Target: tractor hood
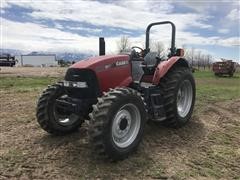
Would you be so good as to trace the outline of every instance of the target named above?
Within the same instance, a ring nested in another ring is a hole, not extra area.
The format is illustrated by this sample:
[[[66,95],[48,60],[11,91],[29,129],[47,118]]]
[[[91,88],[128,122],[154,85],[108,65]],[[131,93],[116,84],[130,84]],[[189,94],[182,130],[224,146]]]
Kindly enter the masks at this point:
[[[95,75],[99,85],[101,92],[107,91],[111,88],[120,87],[125,87],[129,86],[130,83],[132,83],[131,69],[131,65],[129,61],[131,56],[127,55],[107,55],[109,56],[104,56],[94,57],[84,60],[78,62],[74,64],[70,67],[70,71],[71,70],[77,71],[84,77],[90,76],[87,74],[83,75],[85,71],[90,71],[94,72]]]
[[[85,69],[85,68],[94,70],[95,71],[101,67],[103,67],[103,68],[108,65],[110,66],[114,66],[114,63],[116,66],[116,62],[118,64],[124,63],[123,62],[129,61],[129,55],[109,55],[105,56],[101,56],[93,57],[83,60],[80,61],[72,65],[70,68],[76,68]],[[130,62],[126,62],[128,63]]]

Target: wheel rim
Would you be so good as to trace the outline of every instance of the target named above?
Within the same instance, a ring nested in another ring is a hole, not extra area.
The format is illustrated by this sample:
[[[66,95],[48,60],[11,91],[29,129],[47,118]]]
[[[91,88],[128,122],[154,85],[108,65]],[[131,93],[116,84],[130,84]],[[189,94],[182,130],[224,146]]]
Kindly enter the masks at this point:
[[[190,110],[192,105],[193,94],[192,85],[190,81],[188,80],[184,80],[181,84],[178,91],[177,96],[177,107],[178,115],[183,118],[186,117]]]
[[[56,118],[59,124],[63,126],[68,126],[73,124],[78,120],[79,116],[75,114],[72,114],[68,116],[63,117],[65,116],[60,117],[62,116],[57,115],[57,118]]]
[[[79,117],[78,115],[73,113],[67,112],[62,109],[58,108],[54,102],[54,104],[53,109],[55,121],[59,124],[63,126],[69,126],[73,124],[77,121],[78,121]],[[61,98],[65,96],[67,95],[63,95],[58,98]]]
[[[141,117],[139,109],[133,104],[130,104],[130,103],[121,107],[120,109],[114,117],[112,125],[112,137],[114,142],[117,146],[121,148],[125,148],[132,144],[136,138],[138,134],[140,128],[141,122]]]

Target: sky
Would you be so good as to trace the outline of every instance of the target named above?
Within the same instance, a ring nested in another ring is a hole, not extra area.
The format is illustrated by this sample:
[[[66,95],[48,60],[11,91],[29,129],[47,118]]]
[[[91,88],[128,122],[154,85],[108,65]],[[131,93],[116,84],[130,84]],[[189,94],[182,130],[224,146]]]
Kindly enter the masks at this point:
[[[1,0],[1,49],[18,49],[27,52],[36,51],[59,52],[68,52],[87,53],[98,54],[98,37],[105,37],[107,53],[112,54],[116,53],[117,49],[117,43],[123,35],[129,37],[132,46],[136,45],[144,48],[145,38],[145,29],[149,23],[161,21],[172,21],[176,26],[176,43],[177,47],[184,47],[188,49],[194,48],[196,53],[200,51],[203,54],[210,54],[216,59],[220,58],[231,59],[240,62],[240,0],[220,0],[216,1],[208,0],[149,0],[100,0],[98,1],[86,0],[6,0]],[[153,27],[150,37],[152,42],[159,41],[163,43],[168,50],[170,44],[170,39],[171,29],[169,25]]]

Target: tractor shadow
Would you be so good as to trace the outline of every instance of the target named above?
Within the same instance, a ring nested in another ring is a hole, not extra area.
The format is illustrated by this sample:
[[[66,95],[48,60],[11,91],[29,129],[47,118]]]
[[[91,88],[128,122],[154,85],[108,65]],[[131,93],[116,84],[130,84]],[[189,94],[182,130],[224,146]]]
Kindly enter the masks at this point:
[[[202,122],[195,115],[190,122],[185,127],[178,129],[170,129],[151,122],[147,123],[143,140],[137,152],[133,154],[123,161],[113,162],[103,159],[97,159],[95,154],[91,150],[87,133],[88,128],[87,126],[81,127],[78,132],[65,136],[57,136],[45,135],[40,138],[37,143],[39,143],[43,150],[43,153],[48,153],[50,159],[55,159],[55,168],[64,167],[69,167],[64,169],[63,168],[64,173],[76,174],[76,176],[86,178],[100,178],[107,179],[116,177],[125,177],[127,172],[131,172],[131,175],[138,175],[153,167],[156,160],[155,158],[161,151],[161,156],[165,156],[170,151],[180,150],[184,151],[196,147],[199,142],[204,138],[206,133]],[[161,157],[157,158],[161,160]]]
[[[217,79],[222,79],[220,78],[225,79],[239,79],[240,77],[240,76],[236,75],[234,75],[231,77],[228,75],[223,75],[221,76],[213,76]]]
[[[205,136],[206,136],[207,130],[204,126],[203,122],[201,122],[199,118],[195,114],[192,118],[185,126],[177,129],[169,128],[164,126],[159,123],[151,122],[148,123],[146,127],[145,136],[143,142],[144,145],[150,148],[153,148],[158,147],[163,150],[164,149],[171,149],[171,151],[178,150],[184,150],[191,149],[198,146],[201,141],[204,140]]]
[[[86,146],[85,139],[86,140],[88,136],[87,134],[87,130],[88,130],[86,126],[83,127],[79,128],[78,131],[74,132],[70,134],[64,135],[59,135],[57,136],[46,133],[37,140],[36,139],[36,143],[39,143],[43,148],[47,150],[47,149],[52,150],[56,148],[66,146],[66,148],[72,144],[75,144],[77,147],[79,143],[81,144],[85,144],[84,146]]]
[[[98,179],[96,178],[105,179],[113,179],[117,177],[122,177],[122,178],[126,176],[126,171],[129,171],[134,174],[138,174],[141,170],[142,171],[151,164],[151,160],[145,152],[139,151],[135,153],[130,156],[125,160],[117,162],[112,162],[107,159],[100,158],[100,159],[96,156],[96,152],[92,151],[87,132],[88,128],[89,127],[85,126],[79,129],[79,131],[65,136],[55,136],[47,134],[46,133],[35,141],[35,143],[42,147],[41,156],[48,159],[53,160],[52,165],[54,169],[61,169],[62,173],[74,175],[79,178],[80,177],[84,179]],[[60,168],[62,167],[66,167],[68,168]]]

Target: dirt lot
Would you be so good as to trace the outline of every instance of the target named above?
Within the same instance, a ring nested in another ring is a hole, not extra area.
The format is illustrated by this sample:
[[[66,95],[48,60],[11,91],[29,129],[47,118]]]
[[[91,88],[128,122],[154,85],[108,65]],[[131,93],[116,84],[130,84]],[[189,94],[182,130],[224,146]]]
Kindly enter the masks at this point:
[[[43,67],[45,68],[37,67],[4,67],[0,67],[0,76],[3,77],[16,77],[14,76],[23,77],[40,77],[38,76],[47,77],[57,77],[62,76],[65,74],[66,70],[66,68],[58,67]]]
[[[198,94],[194,116],[188,125],[178,130],[169,129],[152,123],[148,123],[145,132],[144,138],[138,150],[134,155],[123,161],[116,163],[107,162],[93,158],[88,139],[87,131],[88,127],[85,123],[76,133],[62,137],[55,137],[48,134],[42,130],[36,122],[35,113],[36,100],[43,87],[42,86],[32,89],[18,89],[14,83],[11,86],[3,85],[0,91],[0,116],[1,122],[0,127],[1,133],[0,140],[1,144],[0,155],[0,179],[111,179],[240,179],[240,98],[229,100],[214,101],[202,100],[205,98],[210,99],[211,93],[204,96]],[[16,73],[11,69],[11,79],[20,74],[24,76],[29,75],[29,71],[36,73],[36,69],[27,69],[26,73],[17,69]],[[5,73],[4,75],[0,73],[0,83],[5,81],[4,76],[10,76]],[[196,83],[202,85],[204,77],[198,77]],[[55,71],[55,68],[48,71],[51,72]],[[199,89],[199,93],[206,90]],[[62,68],[59,74],[65,71]],[[240,82],[238,77],[236,82]],[[50,74],[44,74],[45,77]],[[6,71],[2,68],[2,72]]]

